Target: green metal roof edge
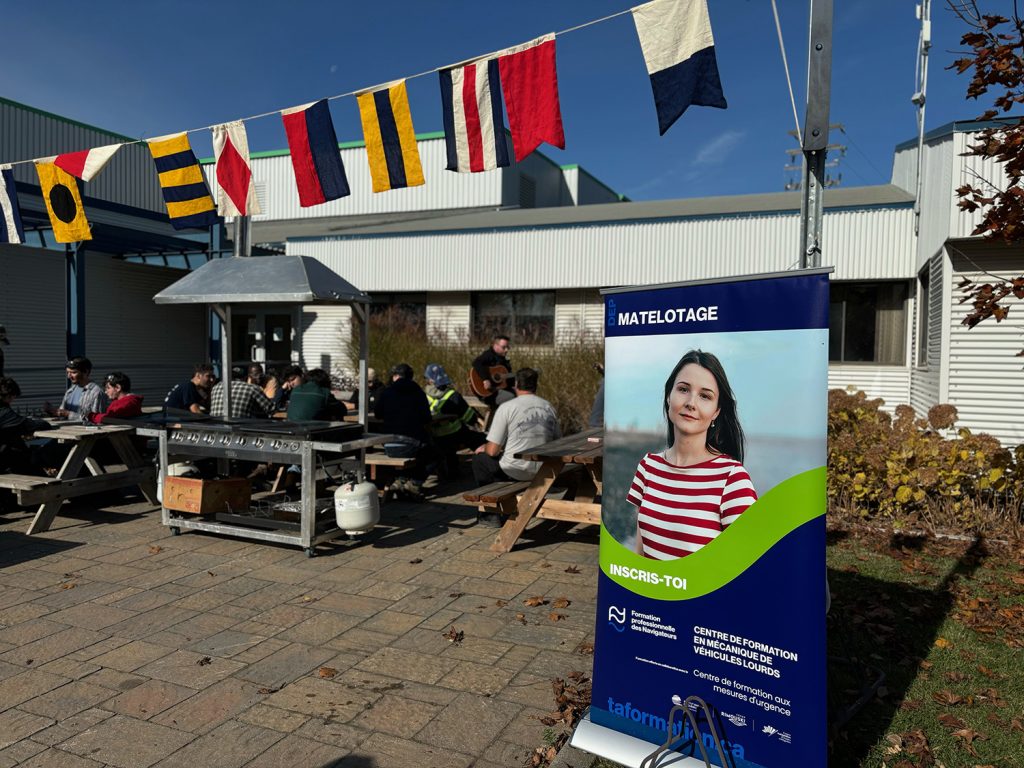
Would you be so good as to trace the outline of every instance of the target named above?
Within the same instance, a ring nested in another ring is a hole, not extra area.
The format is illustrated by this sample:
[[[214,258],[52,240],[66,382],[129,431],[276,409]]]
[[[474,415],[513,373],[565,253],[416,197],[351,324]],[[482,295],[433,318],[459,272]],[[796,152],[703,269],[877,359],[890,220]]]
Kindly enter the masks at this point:
[[[250,159],[270,158],[275,157],[286,156],[290,154],[290,149],[279,149],[277,150],[269,150],[250,153]],[[416,133],[415,137],[417,141],[433,140],[445,137],[444,131],[431,131],[433,132]],[[365,146],[365,141],[360,140],[354,141],[338,142],[339,149],[361,148]],[[198,159],[201,165],[214,164],[215,158],[211,157]]]
[[[0,104],[8,105],[64,123],[94,131],[125,141],[137,141],[136,138],[127,136],[102,128],[72,119],[6,98],[0,96]]]

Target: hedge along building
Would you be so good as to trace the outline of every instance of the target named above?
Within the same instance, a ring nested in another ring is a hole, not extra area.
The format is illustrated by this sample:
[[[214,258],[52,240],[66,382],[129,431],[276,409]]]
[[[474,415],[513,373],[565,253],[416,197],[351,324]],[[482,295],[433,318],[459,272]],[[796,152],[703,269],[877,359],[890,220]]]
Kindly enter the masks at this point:
[[[354,180],[352,197],[314,209],[298,209],[287,157],[281,153],[255,159],[254,175],[263,182],[267,213],[253,221],[253,241],[283,245],[287,253],[312,255],[375,296],[379,306],[401,305],[422,315],[424,337],[482,343],[492,329],[503,328],[521,342],[554,346],[602,332],[601,287],[691,280],[792,269],[797,263],[799,193],[778,193],[629,203],[577,167],[559,168],[538,152],[519,165],[484,175],[445,172],[441,134],[420,137],[427,185],[374,197],[360,177],[367,167],[360,144],[347,145],[346,166]],[[1024,373],[1015,354],[1024,344],[1019,310],[1002,324],[987,323],[969,332],[960,322],[965,314],[955,287],[963,276],[1014,275],[1024,271],[1023,251],[991,244],[970,235],[978,217],[957,210],[954,189],[976,173],[997,183],[1002,177],[997,165],[962,156],[972,133],[990,124],[967,122],[940,127],[925,138],[920,222],[915,222],[916,141],[897,146],[890,185],[828,190],[825,196],[823,264],[834,267],[830,324],[829,387],[852,387],[885,400],[887,409],[909,402],[921,416],[933,405],[949,401],[960,409],[959,425],[993,434],[1009,446],[1024,442],[1024,427],[1016,418],[1024,392]],[[306,363],[344,368],[350,319],[345,309],[331,309],[307,314],[308,335],[304,355]]]
[[[204,263],[209,246],[210,231],[177,232],[168,222],[152,159],[145,145],[124,146],[93,181],[82,186],[83,201],[93,239],[68,246],[56,243],[41,195],[38,177],[31,163],[15,165],[13,169],[26,236],[26,244],[0,244],[0,324],[5,324],[11,344],[5,347],[5,374],[16,379],[24,394],[15,406],[26,411],[38,408],[47,400],[58,403],[67,385],[63,372],[67,357],[84,354],[93,361],[95,380],[116,369],[130,374],[135,392],[144,396],[147,404],[159,404],[170,386],[189,376],[193,364],[207,358],[209,330],[206,311],[199,308],[155,307],[151,297],[184,274],[168,264]],[[133,139],[0,98],[0,162],[17,161],[128,141]]]

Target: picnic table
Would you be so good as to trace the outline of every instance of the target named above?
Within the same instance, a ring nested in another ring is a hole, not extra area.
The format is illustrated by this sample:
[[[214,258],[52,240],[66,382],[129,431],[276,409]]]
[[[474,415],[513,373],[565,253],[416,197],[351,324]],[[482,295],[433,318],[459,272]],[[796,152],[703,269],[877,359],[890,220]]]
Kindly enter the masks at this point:
[[[596,499],[602,492],[603,428],[593,428],[531,448],[516,454],[518,458],[542,463],[531,481],[512,485],[516,502],[514,514],[509,515],[491,547],[492,552],[508,553],[533,518],[547,519],[586,524],[601,524],[601,505]],[[572,498],[550,499],[545,497],[564,470],[576,467],[576,490]]]
[[[136,431],[134,426],[123,424],[95,425],[55,420],[55,429],[37,432],[34,437],[42,439],[53,439],[72,444],[71,450],[54,478],[12,474],[0,475],[0,487],[14,491],[20,505],[40,505],[27,533],[31,535],[48,530],[64,500],[108,490],[137,486],[149,503],[157,505],[155,467],[144,459],[131,440]],[[126,468],[112,471],[92,456],[93,450],[102,441],[108,441]],[[90,477],[78,477],[83,466],[89,471]]]

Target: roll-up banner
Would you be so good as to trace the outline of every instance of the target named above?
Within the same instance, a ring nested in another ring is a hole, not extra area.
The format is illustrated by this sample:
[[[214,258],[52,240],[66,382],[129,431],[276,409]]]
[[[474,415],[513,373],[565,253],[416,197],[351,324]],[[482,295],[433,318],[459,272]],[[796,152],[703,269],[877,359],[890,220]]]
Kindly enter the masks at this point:
[[[827,269],[782,273],[712,282],[606,291],[605,426],[600,563],[592,703],[589,715],[574,735],[573,745],[631,766],[667,742],[678,756],[671,766],[703,765],[702,744],[712,764],[741,768],[826,765],[826,582],[825,555],[827,383],[829,286]],[[693,695],[708,703],[712,724],[697,703],[686,701]]]

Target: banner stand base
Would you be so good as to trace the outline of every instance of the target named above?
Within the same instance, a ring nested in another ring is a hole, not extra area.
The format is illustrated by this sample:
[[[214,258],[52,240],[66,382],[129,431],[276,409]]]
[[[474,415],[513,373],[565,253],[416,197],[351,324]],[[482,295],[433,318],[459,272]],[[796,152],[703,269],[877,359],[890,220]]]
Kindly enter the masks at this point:
[[[647,741],[630,736],[592,722],[589,709],[578,724],[569,742],[571,746],[631,768],[640,768],[642,764],[657,746]],[[661,756],[661,764],[675,768],[706,768],[706,763],[700,759],[666,751]]]

